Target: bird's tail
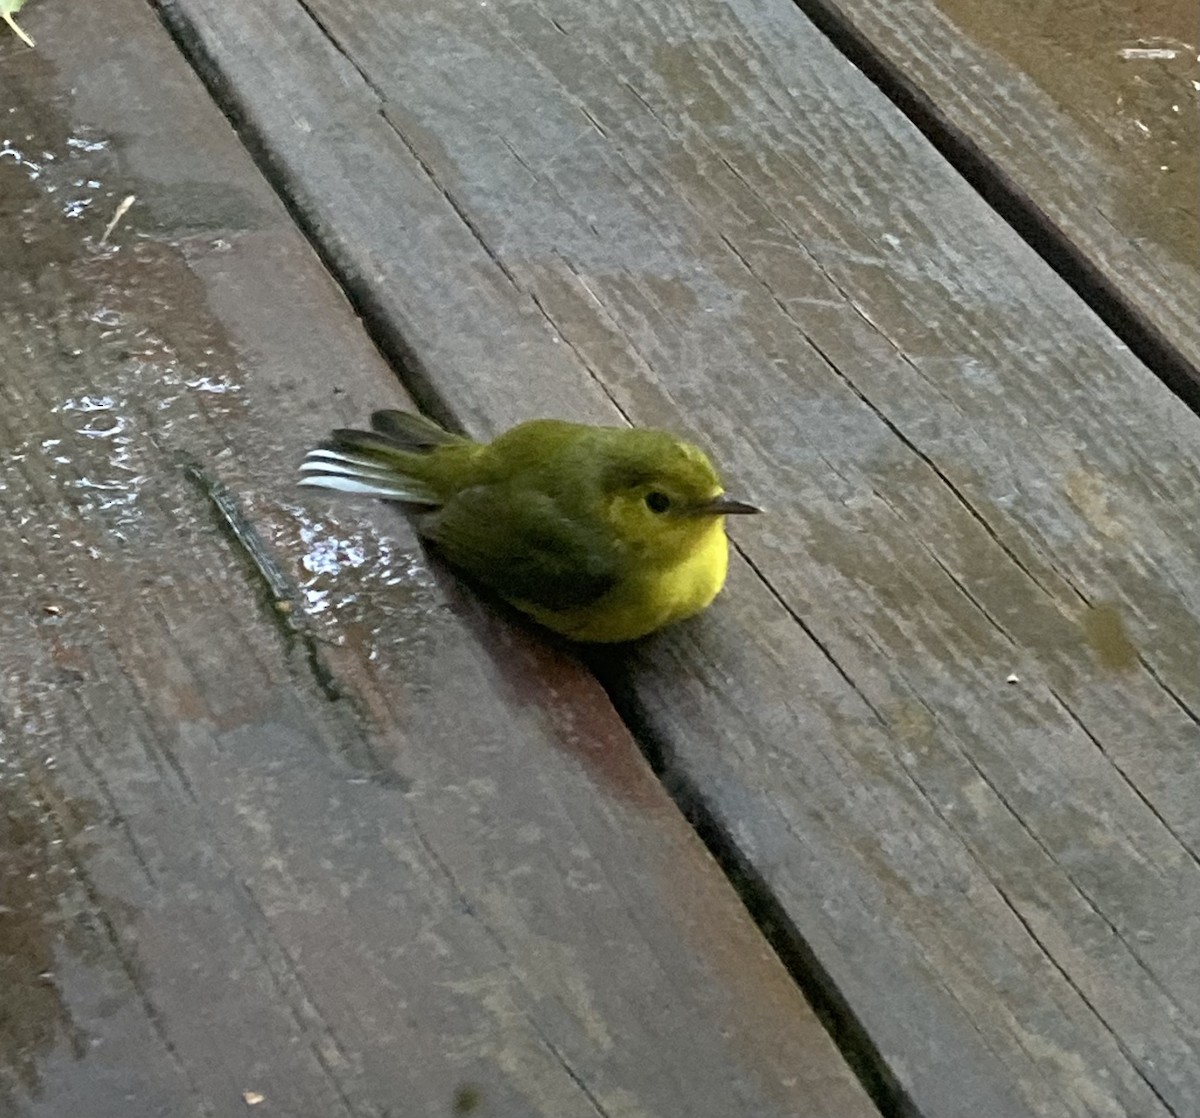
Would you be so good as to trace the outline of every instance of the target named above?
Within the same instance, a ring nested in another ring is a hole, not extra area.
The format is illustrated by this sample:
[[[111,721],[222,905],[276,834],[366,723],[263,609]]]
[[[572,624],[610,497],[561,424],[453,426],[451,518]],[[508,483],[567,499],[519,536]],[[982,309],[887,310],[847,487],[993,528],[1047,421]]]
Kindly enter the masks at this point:
[[[349,429],[335,429],[330,438],[308,453],[300,466],[301,486],[334,490],[429,506],[441,505],[441,499],[422,477],[419,465],[421,457],[440,447],[469,444],[470,440],[447,431],[424,416],[393,410],[382,410],[371,414],[372,431]]]

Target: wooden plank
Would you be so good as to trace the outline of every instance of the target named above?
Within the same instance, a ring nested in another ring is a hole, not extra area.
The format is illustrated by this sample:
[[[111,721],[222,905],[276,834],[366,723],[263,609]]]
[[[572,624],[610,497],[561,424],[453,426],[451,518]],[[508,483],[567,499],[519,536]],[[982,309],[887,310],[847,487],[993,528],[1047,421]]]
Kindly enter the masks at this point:
[[[4,44],[0,75],[9,152],[0,162],[0,252],[10,278],[0,310],[0,372],[6,608],[0,616],[0,890],[0,1109],[7,1118],[280,1115],[296,1118],[449,1114],[575,1116],[726,1115],[870,1117],[870,1101],[591,678],[574,659],[508,627],[430,566],[400,518],[380,506],[331,511],[297,495],[293,470],[304,448],[333,422],[352,420],[374,403],[409,404],[346,304],[146,5],[108,0],[76,10],[47,5],[29,12],[38,54]],[[138,198],[104,247],[98,241],[119,200]]]
[[[1094,303],[1196,409],[1200,404],[1200,133],[1196,117],[1200,84],[1200,27],[1195,0],[1101,0],[1086,4],[996,4],[983,0],[902,0],[884,5],[865,0],[796,0],[828,32],[955,156],[984,193],[1020,221],[1034,243],[1090,291]]]
[[[683,796],[769,896],[824,992],[875,1044],[889,1107],[935,1117],[1190,1114],[1200,1093],[1200,982],[1194,949],[1200,900],[1196,826],[1200,613],[1200,424],[785,0],[558,4],[264,2],[250,10],[202,0],[173,0],[168,19],[300,209],[387,345],[406,338],[427,399],[482,434],[532,414],[618,415],[684,430],[712,447],[738,489],[768,505],[771,515],[740,527],[729,595],[708,615],[647,645],[612,682]]]

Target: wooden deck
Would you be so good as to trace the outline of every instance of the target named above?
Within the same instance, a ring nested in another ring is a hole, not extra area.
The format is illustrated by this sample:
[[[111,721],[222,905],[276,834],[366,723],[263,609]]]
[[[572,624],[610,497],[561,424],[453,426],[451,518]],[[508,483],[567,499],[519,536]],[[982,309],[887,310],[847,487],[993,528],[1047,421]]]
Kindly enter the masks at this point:
[[[38,49],[0,37],[0,236],[6,607],[0,619],[0,1096],[2,1118],[194,1116],[607,1118],[1194,1118],[1200,1107],[1200,418],[1181,401],[1200,366],[1200,153],[1194,58],[1183,1],[1146,3],[1145,23],[1088,22],[1110,57],[1058,70],[1034,40],[1045,22],[998,27],[977,2],[819,0],[521,1],[109,0],[74,7],[42,0],[20,14]],[[426,555],[392,510],[297,492],[295,461],[326,430],[382,406],[416,406],[481,436],[533,415],[668,426],[698,440],[770,515],[738,525],[729,590],[704,617],[615,655],[571,651],[478,601]],[[1127,95],[1169,170],[1125,142]],[[137,199],[101,244],[118,203]]]
[[[989,4],[974,0],[795,0],[869,73],[873,75],[982,193],[1065,275],[1087,292],[1089,301],[1194,409],[1200,405],[1200,133],[1196,95],[1200,90],[1200,30],[1196,6],[1188,0],[1103,0],[1074,4]]]

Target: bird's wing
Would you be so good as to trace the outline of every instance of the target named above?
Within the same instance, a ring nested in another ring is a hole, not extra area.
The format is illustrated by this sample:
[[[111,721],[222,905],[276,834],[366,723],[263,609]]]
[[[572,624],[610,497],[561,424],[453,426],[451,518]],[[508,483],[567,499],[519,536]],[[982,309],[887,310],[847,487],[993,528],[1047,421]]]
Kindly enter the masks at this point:
[[[421,517],[420,532],[435,543],[448,560],[478,582],[509,599],[517,599],[552,611],[586,606],[598,600],[619,581],[619,555],[613,541],[598,527],[567,517],[549,496],[526,490],[516,493],[503,485],[481,485],[458,492],[438,511]]]

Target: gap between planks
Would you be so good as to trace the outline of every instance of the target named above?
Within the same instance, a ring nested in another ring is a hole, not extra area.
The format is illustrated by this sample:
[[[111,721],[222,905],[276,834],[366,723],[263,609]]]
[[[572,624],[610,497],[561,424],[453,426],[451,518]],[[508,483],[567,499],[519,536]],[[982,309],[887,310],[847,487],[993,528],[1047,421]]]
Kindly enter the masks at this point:
[[[966,132],[952,124],[897,64],[887,59],[836,5],[823,0],[791,0],[795,5],[849,62],[855,66],[913,124],[972,189],[1032,248],[1153,374],[1196,413],[1200,415],[1200,369],[1116,286],[1090,258]]]
[[[663,747],[638,711],[635,695],[604,667],[602,654],[591,658],[590,669],[665,790],[705,846],[736,893],[747,914],[801,992],[883,1118],[921,1118],[918,1107],[894,1075],[866,1029],[781,904],[773,897],[765,881],[742,855],[698,789],[669,763]],[[290,195],[264,139],[239,108],[216,63],[171,0],[149,0],[152,10],[239,136],[249,154],[360,319],[368,336],[422,411],[452,430],[461,430],[449,405],[424,371],[421,360],[372,295],[369,283],[358,282],[341,267],[322,239],[320,229]],[[194,471],[190,478],[206,495],[226,530],[249,560],[273,607],[293,596],[263,569],[253,547],[248,548],[230,514],[232,495],[213,493],[210,479]],[[494,254],[423,161],[422,168],[494,260]],[[323,664],[301,632],[318,685],[328,700],[341,697],[326,690]],[[301,6],[339,54],[350,59],[343,47],[301,0]],[[367,76],[350,60],[368,88],[379,95]],[[599,382],[596,372],[584,361],[585,370]],[[557,330],[552,319],[535,299],[537,306]],[[291,618],[283,618],[289,629],[296,624]],[[380,114],[387,121],[381,101]]]

